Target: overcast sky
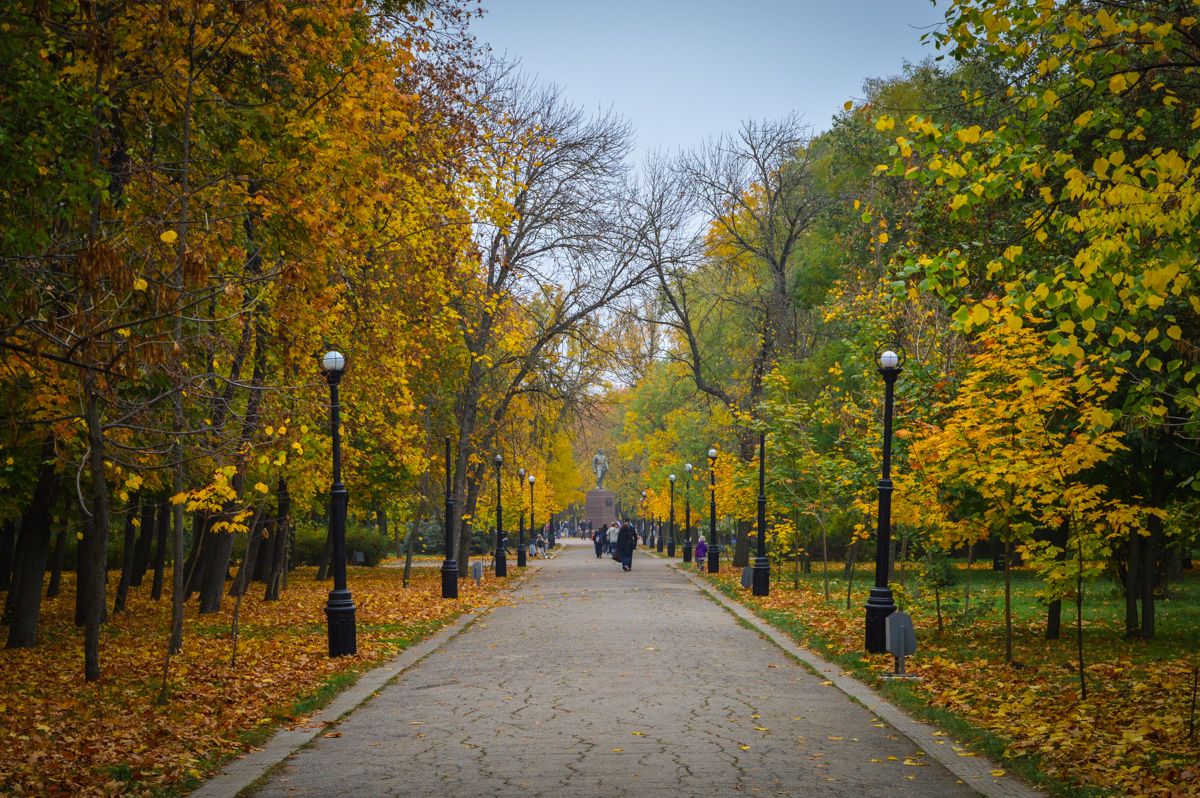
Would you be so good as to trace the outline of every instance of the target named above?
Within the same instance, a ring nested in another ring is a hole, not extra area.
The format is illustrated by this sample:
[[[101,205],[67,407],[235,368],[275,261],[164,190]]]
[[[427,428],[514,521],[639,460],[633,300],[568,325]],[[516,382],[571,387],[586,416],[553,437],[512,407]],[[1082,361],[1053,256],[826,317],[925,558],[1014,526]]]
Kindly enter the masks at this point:
[[[924,0],[505,0],[483,0],[488,14],[473,24],[477,36],[498,54],[519,59],[527,72],[561,86],[569,98],[589,108],[610,107],[631,121],[637,134],[639,155],[658,148],[672,152],[735,129],[743,119],[777,118],[795,110],[818,131],[825,129],[846,100],[860,97],[863,79],[898,74],[905,60],[917,62],[934,51],[921,45],[920,35],[943,20],[943,12]]]

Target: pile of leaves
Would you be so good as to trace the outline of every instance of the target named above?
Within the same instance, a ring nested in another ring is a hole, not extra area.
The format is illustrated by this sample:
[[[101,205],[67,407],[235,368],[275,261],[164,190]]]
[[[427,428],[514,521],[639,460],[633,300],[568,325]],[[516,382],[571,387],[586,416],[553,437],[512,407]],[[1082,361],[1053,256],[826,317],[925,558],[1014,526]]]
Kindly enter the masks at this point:
[[[918,631],[918,654],[907,661],[906,670],[922,678],[905,687],[931,707],[947,711],[1004,742],[1003,757],[1012,764],[1023,760],[1055,781],[1118,794],[1173,797],[1200,793],[1200,768],[1192,726],[1198,661],[1195,647],[1152,646],[1124,639],[1116,602],[1111,621],[1084,619],[1088,684],[1087,699],[1080,700],[1074,635],[1065,630],[1061,640],[1047,641],[1040,618],[1018,616],[1014,626],[1014,666],[1004,665],[1002,638],[994,612],[954,619],[939,638],[931,606],[906,606]],[[827,604],[817,584],[802,582],[796,590],[785,579],[774,582],[768,597],[755,598],[739,584],[739,574],[729,569],[708,579],[807,646],[828,656],[869,681],[892,669],[891,655],[867,655],[863,650],[865,597],[856,593],[848,611],[843,596]]]
[[[171,659],[167,701],[159,703],[169,623],[170,600],[154,602],[144,595],[131,596],[127,612],[111,617],[104,629],[105,670],[101,681],[85,684],[76,654],[80,632],[73,626],[73,585],[44,605],[42,643],[36,649],[0,650],[0,794],[15,796],[159,795],[186,790],[216,770],[223,761],[250,748],[282,724],[294,724],[354,677],[454,619],[465,610],[495,605],[506,582],[486,578],[480,587],[462,580],[458,602],[440,599],[440,571],[415,568],[407,591],[401,587],[401,569],[351,568],[347,579],[357,605],[357,656],[329,659],[324,609],[331,582],[316,582],[313,568],[293,571],[281,601],[264,603],[259,589],[241,599],[235,664],[231,631],[235,601],[227,598],[220,614],[198,616],[188,607],[183,652]]]

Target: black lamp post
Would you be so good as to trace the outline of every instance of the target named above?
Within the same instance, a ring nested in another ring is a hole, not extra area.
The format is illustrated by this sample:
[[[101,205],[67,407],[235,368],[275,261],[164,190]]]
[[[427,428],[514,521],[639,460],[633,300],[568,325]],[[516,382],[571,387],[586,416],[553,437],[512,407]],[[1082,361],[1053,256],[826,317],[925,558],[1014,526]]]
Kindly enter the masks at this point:
[[[758,533],[757,548],[757,554],[752,573],[752,594],[756,596],[769,596],[769,564],[766,554],[765,540],[766,530],[765,463],[765,432],[760,432],[759,471],[759,490],[757,510]]]
[[[718,451],[711,447],[707,454],[710,462],[710,539],[707,558],[707,573],[719,573],[720,545],[717,534],[715,492],[715,465]]]
[[[345,533],[348,493],[341,479],[340,410],[338,387],[345,368],[345,357],[339,352],[333,349],[322,356],[320,364],[330,386],[332,449],[332,473],[330,526],[334,588],[329,594],[325,610],[327,617],[329,657],[356,654],[355,604],[347,587]]]
[[[501,488],[501,474],[502,458],[501,454],[496,454],[494,459],[496,467],[496,539],[495,562],[495,577],[507,577],[506,549],[503,530]]]
[[[891,438],[894,397],[894,386],[903,364],[903,349],[899,354],[891,350],[876,353],[880,371],[885,383],[884,422],[882,462],[882,474],[878,484],[879,501],[878,506],[875,584],[870,591],[866,607],[865,640],[867,653],[882,653],[886,652],[885,631],[885,620],[896,608],[891,590],[888,586],[888,556],[890,545],[890,524],[892,484],[890,477]]]
[[[442,599],[458,599],[458,569],[454,549],[453,527],[455,503],[452,490],[451,473],[451,436],[445,436],[445,523],[444,527],[445,535],[445,558],[441,569],[442,579]]]
[[[674,521],[674,506],[673,493],[676,476],[673,472],[669,477],[669,509],[668,532],[668,543],[667,552],[669,557],[674,557],[676,547]]]
[[[530,525],[529,530],[531,539],[536,540],[536,534],[534,506],[534,492],[535,476],[531,473],[527,477],[530,491]]]
[[[692,542],[690,534],[690,486],[692,478],[693,465],[689,463],[685,463],[685,527],[683,537],[683,562],[688,563],[692,562]]]
[[[524,538],[525,525],[524,518],[524,511],[522,507],[519,523],[519,535],[517,555],[517,564],[518,568],[527,567],[527,556]],[[525,470],[521,468],[518,470],[519,484],[522,488],[525,475]]]

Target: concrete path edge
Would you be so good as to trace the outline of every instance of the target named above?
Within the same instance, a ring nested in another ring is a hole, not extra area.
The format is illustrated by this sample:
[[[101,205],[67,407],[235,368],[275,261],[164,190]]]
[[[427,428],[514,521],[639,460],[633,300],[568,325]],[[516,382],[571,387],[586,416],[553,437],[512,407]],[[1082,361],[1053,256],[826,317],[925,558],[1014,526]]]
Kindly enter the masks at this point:
[[[337,695],[330,703],[300,726],[280,730],[261,748],[233,760],[216,776],[206,781],[189,794],[189,798],[234,798],[273,768],[310,742],[343,716],[367,701],[407,670],[465,630],[485,612],[469,611],[462,614],[455,621],[401,652],[385,663],[362,674],[355,683]]]
[[[672,568],[683,574],[707,594],[742,620],[751,625],[782,650],[811,667],[844,693],[861,703],[882,720],[910,739],[931,758],[936,760],[955,776],[987,798],[1045,798],[1044,793],[1011,776],[994,777],[991,772],[1001,767],[992,760],[979,754],[960,756],[947,737],[940,736],[936,727],[914,719],[857,679],[846,675],[838,665],[799,645],[784,633],[762,620],[748,608],[726,596],[701,577],[672,563]]]

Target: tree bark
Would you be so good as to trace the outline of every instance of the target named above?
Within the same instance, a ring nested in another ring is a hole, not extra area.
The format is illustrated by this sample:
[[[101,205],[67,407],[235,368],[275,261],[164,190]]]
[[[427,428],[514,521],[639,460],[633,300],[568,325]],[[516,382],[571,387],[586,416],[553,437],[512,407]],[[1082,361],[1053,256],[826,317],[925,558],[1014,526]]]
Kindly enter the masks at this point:
[[[8,597],[14,598],[7,647],[12,649],[36,646],[43,583],[51,533],[51,515],[58,488],[58,480],[55,470],[53,438],[46,438],[42,448],[42,459],[34,492],[29,505],[23,515],[15,558],[17,564]]]
[[[16,526],[14,520],[9,519],[0,526],[0,591],[10,590],[15,562]]]
[[[286,576],[287,552],[290,539],[289,531],[291,527],[290,518],[291,501],[286,480],[280,476],[277,486],[277,515],[274,527],[274,539],[272,547],[271,569],[268,577],[264,600],[269,601],[279,600]]]
[[[1049,640],[1056,640],[1060,638],[1061,626],[1062,602],[1060,598],[1056,598],[1049,603],[1047,610],[1047,618],[1045,638]],[[1059,564],[1066,561],[1066,548],[1068,541],[1069,522],[1065,520],[1052,532],[1051,543],[1057,548],[1055,559]]]
[[[134,521],[137,508],[137,499],[125,511],[124,533],[122,553],[122,568],[113,610],[114,615],[125,610],[129,587],[131,582],[135,556],[134,548],[136,544]]]
[[[85,375],[86,408],[85,415],[89,446],[91,517],[86,525],[79,561],[87,564],[81,579],[79,591],[83,597],[83,616],[85,631],[85,679],[90,682],[100,679],[99,639],[101,626],[106,620],[106,563],[109,520],[109,499],[104,460],[105,449],[101,413],[101,399],[95,381],[95,374],[89,370]]]
[[[156,541],[153,562],[153,576],[151,598],[156,601],[161,599],[164,579],[167,537],[171,522],[171,504],[165,501],[157,506],[157,512],[154,527]]]
[[[135,545],[133,569],[131,573],[130,586],[135,587],[141,586],[148,567],[151,545],[154,533],[154,522],[156,515],[156,504],[144,496],[142,506],[138,537]]]

